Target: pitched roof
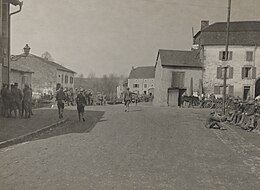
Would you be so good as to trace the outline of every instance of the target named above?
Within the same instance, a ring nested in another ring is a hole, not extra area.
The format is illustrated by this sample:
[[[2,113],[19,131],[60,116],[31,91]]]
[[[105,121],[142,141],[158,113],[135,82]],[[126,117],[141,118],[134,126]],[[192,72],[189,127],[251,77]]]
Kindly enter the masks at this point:
[[[11,62],[10,65],[11,70],[13,70],[26,73],[34,73],[34,72],[30,70],[30,69],[23,65],[19,64],[15,62]]]
[[[129,79],[146,79],[155,78],[155,70],[154,66],[143,66],[145,67],[140,67],[134,68],[132,69],[129,75]]]
[[[260,21],[238,21],[236,22],[230,22],[230,27],[229,31],[232,32],[241,32],[256,31],[260,31]],[[226,32],[226,27],[227,23],[225,22],[217,22],[211,25],[210,25],[202,30],[204,32]]]
[[[260,21],[242,21],[238,22],[232,22],[230,23],[229,36],[229,44],[232,45],[260,45]],[[226,42],[226,22],[219,22],[212,24],[200,31],[194,36],[195,40],[196,41],[202,45],[224,45]]]
[[[31,54],[28,55],[31,56],[40,60],[55,67],[56,67],[57,70],[66,71],[66,72],[77,73],[73,71],[55,62],[47,60],[41,57]],[[23,57],[27,57],[26,56],[23,52],[23,54],[17,55],[11,57],[11,61],[14,62],[18,60]]]
[[[166,50],[160,49],[158,52],[157,61],[160,56],[161,64],[162,66],[166,66],[185,67],[190,67],[201,68],[202,66],[199,60],[199,57],[198,52],[194,51],[190,51],[174,50]]]

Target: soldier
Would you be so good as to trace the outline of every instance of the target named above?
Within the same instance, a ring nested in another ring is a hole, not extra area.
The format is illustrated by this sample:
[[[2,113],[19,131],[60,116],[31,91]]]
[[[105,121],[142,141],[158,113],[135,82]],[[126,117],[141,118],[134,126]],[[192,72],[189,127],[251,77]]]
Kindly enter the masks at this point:
[[[84,113],[84,107],[86,104],[86,100],[84,95],[83,94],[83,89],[80,89],[80,93],[78,94],[76,99],[78,114],[79,121],[81,121],[81,117],[83,121],[84,122],[85,122]]]
[[[15,118],[17,115],[17,108],[19,112],[19,116],[21,119],[22,115],[22,104],[23,96],[22,92],[18,87],[18,83],[14,83],[14,84],[13,88],[11,92],[13,96],[14,100],[14,104]]]
[[[57,91],[56,98],[58,109],[59,118],[63,118],[63,113],[64,109],[65,97],[66,99],[65,94],[63,90],[63,87],[59,87],[61,88]]]
[[[128,87],[127,90],[124,92],[123,97],[125,104],[125,108],[126,106],[125,111],[125,112],[129,112],[129,106],[132,99],[132,94],[136,94],[131,92],[130,91]]]
[[[31,114],[31,109],[32,95],[31,88],[30,90],[29,85],[25,84],[25,87],[23,91],[24,95],[23,99],[23,103],[25,112],[25,118],[30,118]]]
[[[4,84],[2,90],[1,89],[1,94],[3,105],[3,116],[6,117],[10,117],[10,93],[9,86],[6,84]]]

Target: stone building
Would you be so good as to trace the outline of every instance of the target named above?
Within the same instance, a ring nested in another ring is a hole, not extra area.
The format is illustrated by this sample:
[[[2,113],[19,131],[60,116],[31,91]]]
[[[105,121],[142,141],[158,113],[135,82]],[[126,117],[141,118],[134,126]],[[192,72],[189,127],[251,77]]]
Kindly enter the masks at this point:
[[[199,55],[197,51],[190,51],[168,50],[159,50],[158,53],[155,66],[155,87],[153,104],[157,106],[176,106],[180,105],[180,99],[183,94],[189,95],[193,95],[193,91],[201,91],[202,85],[202,66],[199,60]]]
[[[10,75],[10,82],[11,84],[18,83],[18,88],[23,89],[25,84],[31,84],[31,81],[33,72],[27,68],[20,64],[14,63],[16,62],[11,62],[10,66],[11,70]]]
[[[204,68],[203,73],[203,86],[206,94],[210,94],[213,93],[219,96],[221,96],[223,92],[223,66],[228,66],[227,83],[227,87],[226,91],[228,95],[234,96],[238,96],[245,99],[249,96],[254,97],[260,95],[260,48],[259,50],[260,42],[260,21],[254,21],[232,22],[230,24],[230,32],[228,62],[223,61],[225,57],[226,29],[226,22],[219,22],[209,25],[209,21],[202,21],[201,29],[194,37],[194,47],[197,47],[200,52],[201,61]]]
[[[32,54],[31,55],[30,50],[31,49],[27,44],[24,48],[24,53],[17,55],[11,57],[11,64],[19,65],[33,72],[33,74],[31,78],[31,83],[33,91],[36,92],[43,94],[54,94],[55,88],[56,90],[56,86],[59,82],[63,87],[70,88],[74,88],[74,78],[75,72],[59,64],[52,61],[48,61],[48,60]]]
[[[128,82],[128,86],[130,90],[131,91],[136,93],[139,94],[153,95],[154,93],[155,74],[155,71],[154,66],[145,66],[143,67],[138,67],[136,68],[132,67],[132,69],[129,75]]]

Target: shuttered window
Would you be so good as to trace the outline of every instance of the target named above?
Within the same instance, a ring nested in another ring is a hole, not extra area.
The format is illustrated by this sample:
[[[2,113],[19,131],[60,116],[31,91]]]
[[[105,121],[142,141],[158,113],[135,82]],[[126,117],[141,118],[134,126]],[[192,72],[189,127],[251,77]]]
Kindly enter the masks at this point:
[[[185,73],[183,72],[172,72],[172,83],[171,87],[176,88],[183,88],[184,86],[184,81]]]
[[[219,54],[219,60],[225,61],[223,60],[225,60],[225,56],[226,52],[224,51],[220,51]],[[228,51],[228,59],[226,60],[232,60],[233,54],[233,52],[232,51]]]
[[[228,73],[228,78],[231,79],[233,78],[233,74],[234,70],[233,67],[229,67],[228,69],[229,73],[228,71],[229,75]]]
[[[234,86],[230,85],[228,88],[228,95],[230,96],[234,96]]]
[[[253,51],[247,51],[246,54],[246,61],[251,61],[249,62],[253,61]]]
[[[241,75],[242,79],[246,78],[247,79],[255,79],[256,77],[256,67],[255,67],[245,66],[247,67],[242,67]]]
[[[220,94],[220,86],[214,86],[214,94]]]
[[[222,76],[222,67],[217,67],[217,79],[220,79]]]

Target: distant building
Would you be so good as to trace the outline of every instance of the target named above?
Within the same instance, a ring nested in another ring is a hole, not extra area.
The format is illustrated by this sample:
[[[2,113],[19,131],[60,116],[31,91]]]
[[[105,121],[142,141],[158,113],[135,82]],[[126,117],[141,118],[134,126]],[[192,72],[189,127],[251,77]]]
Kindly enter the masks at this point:
[[[130,90],[131,91],[140,94],[153,95],[154,93],[155,75],[155,71],[154,66],[146,66],[144,67],[139,67],[135,68],[133,67],[129,75],[128,82],[128,86]]]
[[[117,87],[117,98],[122,98],[123,97],[123,93],[127,88],[128,84],[128,80],[126,80],[124,81],[119,83],[119,85]]]
[[[193,95],[193,92],[202,90],[202,66],[199,60],[199,54],[195,51],[190,51],[168,50],[159,50],[158,53],[155,66],[155,87],[153,104],[157,106],[176,106],[180,105],[180,99],[183,94],[189,95]]]
[[[226,29],[226,22],[219,22],[209,25],[209,21],[202,21],[201,25],[201,29],[194,37],[194,47],[197,47],[200,52],[201,61],[204,68],[203,73],[203,86],[206,94],[210,94],[213,93],[221,97],[223,93],[223,71],[222,67],[225,65],[228,66],[227,83],[227,87],[226,91],[228,95],[234,96],[238,96],[245,99],[249,96],[254,97],[260,95],[260,21],[253,21],[231,22],[230,25],[230,32],[228,60],[227,62],[223,61],[225,57]]]
[[[38,92],[44,94],[53,94],[56,88],[56,84],[60,84],[64,87],[69,88],[74,88],[74,76],[75,72],[59,64],[40,57],[29,53],[31,48],[27,45],[24,48],[24,53],[19,55],[12,56],[11,59],[11,65],[19,65],[25,69],[27,69],[34,73],[31,78],[31,82],[32,88],[34,92]]]

